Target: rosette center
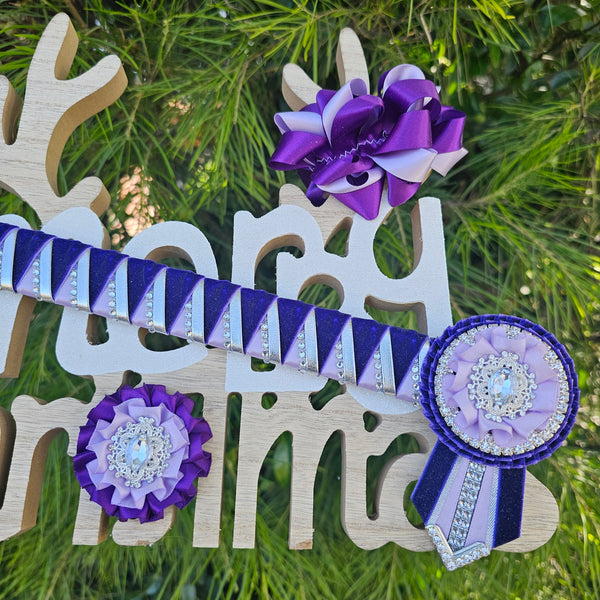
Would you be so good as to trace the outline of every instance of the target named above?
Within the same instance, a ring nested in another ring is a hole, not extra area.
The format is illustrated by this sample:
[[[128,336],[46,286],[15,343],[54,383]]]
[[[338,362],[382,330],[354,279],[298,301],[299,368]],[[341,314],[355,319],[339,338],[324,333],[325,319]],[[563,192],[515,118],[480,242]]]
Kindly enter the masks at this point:
[[[125,461],[128,467],[133,470],[138,470],[146,466],[152,457],[153,451],[153,445],[146,434],[141,434],[133,437],[128,444],[125,453]]]
[[[476,407],[483,410],[486,418],[500,423],[504,417],[514,419],[518,416],[524,416],[532,406],[532,400],[535,396],[535,375],[526,363],[520,362],[516,354],[504,351],[499,355],[490,354],[487,358],[481,358],[472,368],[472,373],[470,377],[472,382],[469,386],[469,394]]]
[[[115,470],[115,477],[125,479],[125,486],[140,488],[143,482],[151,483],[156,477],[161,477],[170,459],[172,446],[169,433],[165,432],[162,426],[154,427],[154,419],[150,417],[139,417],[138,423],[128,422],[125,428],[119,427],[112,437],[112,444],[107,458],[110,470]]]
[[[492,375],[488,384],[488,392],[495,406],[501,408],[512,401],[516,393],[517,384],[516,377],[513,371],[510,367],[503,367]]]

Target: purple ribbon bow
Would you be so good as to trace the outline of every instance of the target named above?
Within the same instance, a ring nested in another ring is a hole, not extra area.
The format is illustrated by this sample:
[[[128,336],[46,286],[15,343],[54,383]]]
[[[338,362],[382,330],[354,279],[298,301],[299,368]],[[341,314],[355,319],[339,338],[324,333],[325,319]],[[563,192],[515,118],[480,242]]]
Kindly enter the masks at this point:
[[[461,145],[465,114],[441,103],[435,85],[424,78],[422,71],[413,65],[400,65],[381,75],[377,96],[368,94],[366,82],[359,78],[349,81],[338,91],[320,89],[314,103],[297,112],[278,113],[274,119],[283,136],[271,159],[270,166],[279,170],[297,170],[307,188],[306,195],[314,206],[321,206],[329,193],[369,221],[378,215],[383,184],[387,181],[390,206],[403,204],[414,195],[432,169],[443,175],[467,152]]]

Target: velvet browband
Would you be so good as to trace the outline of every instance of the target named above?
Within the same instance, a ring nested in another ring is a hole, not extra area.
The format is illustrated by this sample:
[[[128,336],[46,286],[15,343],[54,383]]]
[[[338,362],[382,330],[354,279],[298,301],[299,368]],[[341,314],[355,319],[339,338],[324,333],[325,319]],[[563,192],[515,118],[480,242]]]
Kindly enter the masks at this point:
[[[264,291],[244,288],[224,280],[214,280],[190,271],[172,268],[153,261],[129,257],[116,251],[94,248],[80,242],[0,223],[1,270],[0,281],[2,289],[125,322],[154,331],[249,355],[385,393],[394,394],[401,400],[412,402],[418,398],[418,380],[406,376],[421,354],[423,358],[428,346],[427,336],[414,331],[382,325],[372,320],[352,317],[339,311],[315,307],[297,300],[280,298]]]

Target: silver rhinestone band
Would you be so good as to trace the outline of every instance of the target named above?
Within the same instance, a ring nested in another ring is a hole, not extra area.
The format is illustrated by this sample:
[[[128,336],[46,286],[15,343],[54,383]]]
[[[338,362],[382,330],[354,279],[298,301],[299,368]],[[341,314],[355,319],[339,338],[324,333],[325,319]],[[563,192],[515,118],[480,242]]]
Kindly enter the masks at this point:
[[[413,388],[412,396],[413,402],[413,406],[418,407],[420,404],[420,393],[419,389],[420,383],[420,358],[418,354],[411,368],[411,378],[413,382],[412,386]]]
[[[269,338],[269,333],[268,316],[266,313],[260,325],[261,334],[262,358],[265,363],[270,363]]]
[[[78,304],[77,296],[78,276],[78,267],[76,263],[72,268],[69,275],[70,281],[70,303],[73,307],[78,308],[77,304]]]
[[[380,346],[379,345],[373,356],[374,363],[375,379],[375,383],[376,391],[382,393],[384,392],[383,379],[382,367]]]
[[[41,300],[40,287],[40,265],[39,254],[34,260],[32,264],[32,272],[33,276],[32,281],[32,289],[34,296],[37,301]]]
[[[449,533],[448,538],[448,544],[453,551],[457,551],[464,547],[479,494],[486,467],[477,463],[470,461],[467,470],[461,489],[459,499]]]
[[[230,319],[230,309],[229,304],[223,313],[222,320],[223,332],[224,342],[224,346],[225,350],[230,351],[231,349],[231,342]]]
[[[298,370],[301,372],[305,372],[307,368],[307,360],[305,336],[305,329],[303,325],[297,335],[297,339],[298,357],[299,361]]]
[[[336,343],[335,348],[336,368],[337,370],[338,380],[341,384],[345,382],[345,373],[344,360],[343,345],[340,337]]]
[[[154,318],[153,285],[146,294],[145,301],[146,299],[146,310],[145,315],[146,323],[146,327],[151,334],[155,331],[154,324]]]
[[[192,304],[191,299],[187,299],[189,300],[185,304],[184,323],[185,331],[185,335],[187,339],[192,339],[193,334],[192,333]]]
[[[117,313],[116,312],[116,283],[114,277],[111,277],[107,285],[108,293],[109,300],[108,301],[109,316],[116,317]]]

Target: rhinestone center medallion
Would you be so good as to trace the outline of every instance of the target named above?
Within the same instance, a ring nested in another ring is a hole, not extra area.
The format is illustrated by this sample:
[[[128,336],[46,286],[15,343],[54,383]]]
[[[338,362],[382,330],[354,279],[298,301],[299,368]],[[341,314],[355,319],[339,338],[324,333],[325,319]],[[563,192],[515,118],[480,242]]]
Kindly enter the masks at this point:
[[[150,417],[139,417],[137,423],[129,422],[125,427],[119,427],[111,439],[110,451],[107,457],[109,469],[115,471],[116,478],[124,478],[126,486],[138,488],[145,482],[150,483],[157,477],[161,476],[166,468],[171,455],[172,446],[169,433],[165,432],[162,426],[156,427],[154,419]]]
[[[494,404],[501,407],[512,401],[517,391],[517,384],[516,377],[512,369],[507,367],[503,367],[491,376],[488,385],[488,392]]]
[[[475,404],[476,408],[484,410],[486,418],[500,423],[504,417],[514,419],[518,416],[523,416],[531,408],[536,388],[535,373],[530,370],[527,364],[519,362],[517,354],[502,351],[501,355],[490,354],[487,358],[482,356],[472,368],[471,382],[468,386],[469,396]]]

